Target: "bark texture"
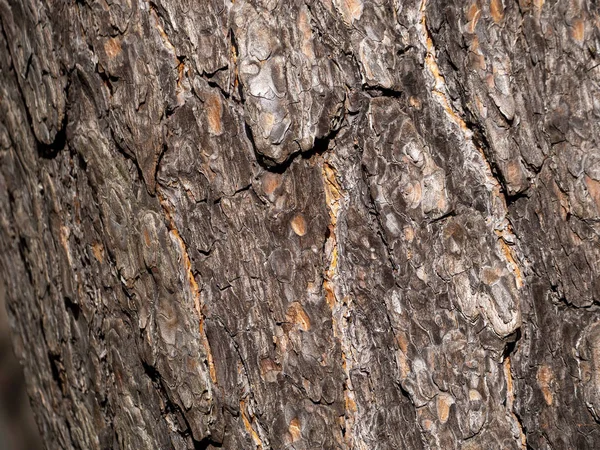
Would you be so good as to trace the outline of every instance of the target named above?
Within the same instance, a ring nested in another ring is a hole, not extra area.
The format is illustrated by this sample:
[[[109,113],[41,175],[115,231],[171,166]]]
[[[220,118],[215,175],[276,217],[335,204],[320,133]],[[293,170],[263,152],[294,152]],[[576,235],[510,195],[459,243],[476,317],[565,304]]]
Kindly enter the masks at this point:
[[[600,9],[595,0],[376,0],[205,0],[0,0],[0,255],[16,349],[24,365],[39,426],[49,448],[406,449],[432,448],[591,449],[600,446],[600,57]]]

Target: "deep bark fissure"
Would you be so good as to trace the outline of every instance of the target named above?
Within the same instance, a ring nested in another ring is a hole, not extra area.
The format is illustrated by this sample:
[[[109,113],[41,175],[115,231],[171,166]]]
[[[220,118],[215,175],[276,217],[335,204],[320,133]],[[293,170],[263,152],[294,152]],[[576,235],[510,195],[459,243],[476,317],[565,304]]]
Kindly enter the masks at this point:
[[[374,231],[381,241],[385,250],[389,264],[393,271],[397,271],[397,264],[393,261],[392,252],[384,235],[384,229],[376,202],[376,201],[372,194],[367,177],[369,173],[364,165],[361,168],[362,180],[364,184],[365,188],[368,193],[368,197],[371,205],[367,207],[370,215],[374,218],[377,225],[376,229]]]

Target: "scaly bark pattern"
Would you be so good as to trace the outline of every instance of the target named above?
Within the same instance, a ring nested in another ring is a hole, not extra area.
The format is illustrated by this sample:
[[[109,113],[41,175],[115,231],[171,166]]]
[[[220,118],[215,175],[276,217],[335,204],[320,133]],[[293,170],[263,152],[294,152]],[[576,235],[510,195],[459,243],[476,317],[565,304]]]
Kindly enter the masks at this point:
[[[16,350],[25,370],[38,424],[49,448],[217,448],[242,449],[597,448],[600,441],[600,150],[600,10],[594,1],[494,0],[311,0],[283,2],[276,0],[0,0],[0,256]]]

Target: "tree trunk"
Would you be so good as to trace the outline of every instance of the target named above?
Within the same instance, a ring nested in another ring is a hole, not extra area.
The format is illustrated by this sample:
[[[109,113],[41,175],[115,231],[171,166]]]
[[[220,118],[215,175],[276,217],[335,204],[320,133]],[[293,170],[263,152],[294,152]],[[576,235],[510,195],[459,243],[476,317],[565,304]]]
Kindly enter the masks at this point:
[[[240,449],[598,448],[600,444],[600,137],[600,9],[595,1],[325,0],[286,1],[266,0],[0,0],[0,255],[16,352],[23,363],[38,424],[48,448],[115,449],[215,448]]]

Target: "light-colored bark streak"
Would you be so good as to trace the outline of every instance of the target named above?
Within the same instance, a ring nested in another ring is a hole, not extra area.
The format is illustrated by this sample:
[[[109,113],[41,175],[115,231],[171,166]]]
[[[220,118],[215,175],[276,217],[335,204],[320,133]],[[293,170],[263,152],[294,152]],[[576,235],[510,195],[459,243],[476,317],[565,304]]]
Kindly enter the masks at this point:
[[[514,412],[514,394],[513,381],[511,369],[511,363],[510,356],[507,356],[504,361],[503,365],[506,382],[507,383],[506,390],[506,406],[508,410],[512,416],[515,424],[519,431],[520,442],[522,449],[526,450],[527,448],[526,436],[524,432],[520,421]]]
[[[474,149],[473,160],[478,162],[485,180],[486,187],[490,193],[494,216],[494,230],[498,238],[498,244],[501,254],[514,276],[516,286],[520,289],[523,285],[524,279],[513,248],[507,242],[515,242],[515,237],[507,218],[508,210],[505,198],[501,191],[501,187],[495,176],[484,152],[473,140],[473,133],[460,116],[452,107],[447,93],[448,89],[444,77],[439,68],[436,58],[436,50],[426,25],[426,8],[427,0],[423,0],[420,9],[421,17],[417,27],[420,32],[421,40],[426,49],[425,66],[434,80],[432,93],[437,102],[441,105],[449,118],[463,133],[465,141],[470,144],[464,148],[468,151]]]
[[[149,10],[152,17],[154,21],[154,24],[158,31],[164,43],[166,48],[167,48],[172,52],[174,56],[178,55],[174,46],[171,42],[166,32],[162,26],[160,22],[159,14],[156,9],[152,3],[149,3]]]
[[[518,289],[522,288],[524,281],[523,275],[520,267],[517,261],[515,253],[513,247],[507,244],[505,237],[508,235],[511,239],[514,235],[512,229],[509,224],[505,229],[501,230],[495,230],[495,232],[499,238],[498,242],[501,252],[513,273],[515,278],[515,282]]]
[[[328,239],[325,245],[325,255],[329,263],[324,275],[323,286],[326,301],[332,312],[333,336],[340,341],[342,361],[342,366],[346,378],[344,391],[345,413],[344,417],[345,431],[345,444],[347,448],[359,448],[358,443],[354,443],[351,432],[356,419],[357,407],[354,396],[347,355],[351,354],[351,344],[346,330],[347,322],[348,303],[349,299],[345,298],[340,301],[335,288],[335,281],[338,274],[339,250],[338,246],[337,225],[342,205],[343,191],[338,181],[335,168],[324,160],[322,164],[322,173],[326,202],[330,218]]]
[[[157,187],[157,196],[165,214],[169,231],[173,239],[178,245],[178,250],[181,256],[182,269],[186,277],[199,319],[199,328],[201,343],[205,350],[210,377],[215,386],[217,385],[217,378],[212,353],[207,336],[204,329],[204,322],[205,318],[202,309],[203,306],[199,287],[196,281],[193,273],[191,261],[185,243],[178,230],[174,221],[171,206],[166,198]]]
[[[240,411],[243,423],[246,430],[250,435],[255,444],[257,450],[263,450],[263,444],[261,439],[259,435],[253,427],[251,421],[253,420],[253,416],[248,410],[247,412],[246,402],[243,397],[240,401]]]

